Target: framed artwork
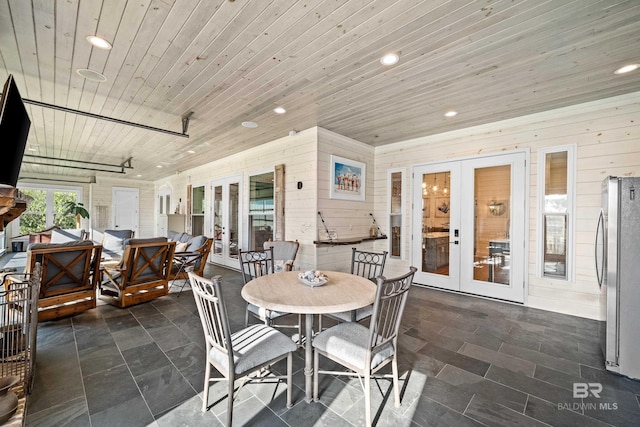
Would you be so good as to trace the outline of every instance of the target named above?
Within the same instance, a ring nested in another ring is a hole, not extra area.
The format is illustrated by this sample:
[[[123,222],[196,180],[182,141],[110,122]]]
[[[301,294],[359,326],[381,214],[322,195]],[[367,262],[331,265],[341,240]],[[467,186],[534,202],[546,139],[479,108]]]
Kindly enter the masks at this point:
[[[450,199],[447,197],[439,197],[441,198],[436,198],[436,202],[435,217],[444,218],[448,218],[450,215]]]
[[[365,195],[366,167],[364,163],[348,159],[333,155],[331,155],[330,166],[330,177],[331,181],[330,190],[330,198],[335,199],[365,201]]]

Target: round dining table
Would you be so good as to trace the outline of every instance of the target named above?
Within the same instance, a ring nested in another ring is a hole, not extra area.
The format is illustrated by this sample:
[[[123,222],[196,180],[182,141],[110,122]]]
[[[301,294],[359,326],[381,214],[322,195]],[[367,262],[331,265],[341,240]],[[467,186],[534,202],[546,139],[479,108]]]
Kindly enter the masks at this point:
[[[310,286],[302,282],[298,277],[298,272],[292,271],[265,275],[254,279],[244,285],[241,292],[242,297],[248,302],[268,310],[305,315],[305,370],[305,402],[311,402],[312,398],[313,359],[312,340],[308,338],[313,336],[313,315],[317,315],[355,310],[374,303],[376,286],[371,280],[345,272],[324,271],[329,280],[321,286]]]

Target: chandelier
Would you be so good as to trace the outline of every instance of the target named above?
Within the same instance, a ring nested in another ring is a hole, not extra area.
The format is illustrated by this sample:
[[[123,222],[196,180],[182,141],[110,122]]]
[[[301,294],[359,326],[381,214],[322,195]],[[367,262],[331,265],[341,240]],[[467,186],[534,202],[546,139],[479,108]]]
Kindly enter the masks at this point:
[[[450,182],[449,180],[450,172],[444,172],[440,173],[425,174],[423,177],[422,188],[422,192],[423,196],[438,196],[449,197],[449,188]],[[431,181],[431,177],[433,177],[433,181]]]

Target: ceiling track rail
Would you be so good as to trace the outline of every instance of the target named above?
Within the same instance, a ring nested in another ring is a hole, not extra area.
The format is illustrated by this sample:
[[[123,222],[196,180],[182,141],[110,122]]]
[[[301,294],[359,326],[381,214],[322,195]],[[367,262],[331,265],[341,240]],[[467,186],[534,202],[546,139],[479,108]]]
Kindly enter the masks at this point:
[[[193,111],[182,117],[182,125],[183,131],[182,133],[141,124],[105,116],[69,108],[23,98],[22,101],[25,103],[45,108],[48,108],[69,113],[80,115],[96,119],[108,121],[119,124],[141,128],[147,130],[158,132],[180,137],[189,138],[189,136],[186,132],[188,128],[190,117],[193,113]]]
[[[92,184],[96,182],[94,177],[90,180],[78,180],[70,179],[52,178],[40,177],[22,176],[18,179],[21,180],[37,181],[54,182],[75,183],[84,184]]]
[[[132,156],[130,157],[118,165],[104,163],[83,161],[77,160],[52,157],[28,154],[24,153],[24,157],[33,158],[37,160],[33,161],[28,159],[23,159],[23,163],[46,166],[58,167],[92,171],[114,173],[121,174],[125,174],[125,169],[134,169],[131,165]],[[69,162],[73,164],[79,164],[84,166],[64,165],[47,162],[48,161]],[[116,168],[121,170],[111,170],[99,168],[88,167],[85,165],[94,165],[98,166]],[[44,161],[38,161],[40,160],[46,160]]]

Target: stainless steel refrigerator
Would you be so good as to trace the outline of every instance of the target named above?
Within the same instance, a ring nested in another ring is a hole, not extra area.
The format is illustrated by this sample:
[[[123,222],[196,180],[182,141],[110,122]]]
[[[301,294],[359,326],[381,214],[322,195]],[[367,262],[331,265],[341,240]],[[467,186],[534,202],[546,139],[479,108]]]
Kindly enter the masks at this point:
[[[596,268],[600,290],[601,309],[606,313],[606,320],[602,323],[601,336],[606,365],[606,369],[636,379],[640,378],[640,178],[630,177],[623,178],[611,176],[602,181],[602,207],[596,233]]]

